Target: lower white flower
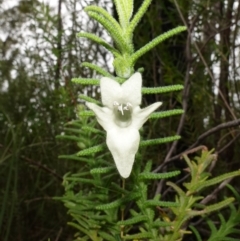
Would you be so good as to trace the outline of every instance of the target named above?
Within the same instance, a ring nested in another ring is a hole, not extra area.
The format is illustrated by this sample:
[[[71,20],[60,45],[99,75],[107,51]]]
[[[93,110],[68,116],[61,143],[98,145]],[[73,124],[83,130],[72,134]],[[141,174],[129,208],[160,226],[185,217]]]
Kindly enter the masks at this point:
[[[139,147],[140,137],[139,130],[149,117],[151,113],[157,109],[162,104],[161,102],[157,102],[143,109],[138,106],[141,104],[141,96],[142,78],[140,73],[135,73],[126,81],[121,85],[116,81],[106,77],[101,78],[100,85],[103,107],[101,107],[93,103],[86,102],[86,104],[95,114],[99,123],[107,132],[107,138],[106,142],[108,147],[111,152],[120,175],[124,178],[128,178],[132,169],[136,153]]]

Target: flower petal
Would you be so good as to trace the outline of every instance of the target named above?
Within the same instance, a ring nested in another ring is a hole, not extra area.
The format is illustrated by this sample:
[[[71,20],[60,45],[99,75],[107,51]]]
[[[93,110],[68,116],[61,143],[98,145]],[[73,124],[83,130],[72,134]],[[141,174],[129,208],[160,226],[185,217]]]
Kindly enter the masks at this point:
[[[101,94],[102,100],[103,105],[109,107],[107,108],[113,109],[113,103],[115,100],[116,102],[119,96],[121,99],[122,93],[121,85],[116,81],[107,77],[103,77],[100,81]]]
[[[137,72],[131,76],[128,80],[123,83],[121,87],[122,89],[122,98],[121,102],[123,103],[127,103],[128,102],[132,104],[133,108],[140,105],[141,103],[142,96],[141,92],[142,82],[142,77],[140,73],[138,72]]]
[[[113,102],[116,101],[120,103],[125,104],[129,102],[134,107],[135,107],[141,104],[141,100],[142,96],[141,91],[142,83],[142,79],[141,74],[137,72],[137,73],[134,74],[127,80],[121,85],[116,81],[107,77],[105,77],[101,78],[100,83],[101,92],[103,105],[106,106],[111,109],[113,108]]]
[[[112,154],[113,157],[117,168],[120,174],[123,178],[128,178],[132,170],[133,165],[135,157],[135,155],[138,149],[140,140],[140,136],[138,130],[134,129],[127,128],[121,129],[123,128],[115,128],[107,132],[107,145]]]
[[[153,112],[159,107],[162,105],[162,102],[157,102],[141,110],[139,106],[134,109],[133,110],[132,117],[132,121],[131,128],[136,128],[138,131],[147,120],[152,112]]]
[[[87,107],[92,110],[95,114],[98,122],[103,128],[104,130],[108,131],[110,129],[114,128],[116,126],[113,120],[113,112],[109,109],[106,107],[100,107],[94,103],[86,102]]]

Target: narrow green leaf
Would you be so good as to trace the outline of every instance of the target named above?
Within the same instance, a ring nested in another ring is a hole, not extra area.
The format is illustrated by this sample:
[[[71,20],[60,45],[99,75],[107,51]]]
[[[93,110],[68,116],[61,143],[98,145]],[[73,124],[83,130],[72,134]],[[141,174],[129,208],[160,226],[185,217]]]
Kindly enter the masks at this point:
[[[95,208],[98,210],[106,210],[116,208],[121,206],[126,203],[128,203],[133,200],[135,200],[141,196],[141,195],[140,191],[139,193],[135,192],[136,193],[132,193],[127,196],[123,197],[124,198],[119,199],[107,204],[99,205]]]
[[[142,196],[141,192],[132,192],[130,193],[124,197],[123,198],[124,202],[126,203],[127,201],[127,203],[134,200],[138,199]]]
[[[103,174],[111,172],[117,168],[113,167],[101,167],[103,168],[100,167],[98,168],[91,169],[90,173],[93,174],[102,174],[105,173]]]
[[[187,164],[190,169],[191,176],[194,178],[196,177],[196,171],[198,171],[198,167],[197,167],[195,162],[192,162],[186,154],[183,154],[183,157]]]
[[[78,230],[79,230],[89,236],[89,233],[87,229],[82,227],[81,226],[77,224],[72,222],[71,222],[66,223],[70,226],[71,226],[77,229]]]
[[[100,7],[91,5],[92,6],[88,6],[83,9],[88,13],[93,12],[95,12],[97,14],[102,15],[108,23],[120,33],[122,32],[122,29],[118,22],[104,9]]]
[[[80,173],[74,173],[69,176],[69,175],[63,177],[66,179],[69,177],[78,177],[89,176],[89,171],[84,171],[86,172],[81,171]]]
[[[169,181],[166,183],[166,184],[171,187],[177,192],[180,197],[182,197],[186,196],[186,195],[183,190],[174,183],[173,183]]]
[[[99,210],[106,210],[115,208],[120,207],[123,203],[123,199],[119,199],[117,200],[116,200],[110,203],[96,206],[96,209]]]
[[[108,241],[116,241],[115,237],[114,237],[111,235],[105,232],[101,231],[98,232],[99,234],[103,239],[103,240]]]
[[[106,133],[98,129],[88,126],[83,126],[82,129],[83,131],[92,133],[97,134],[104,134]]]
[[[105,147],[107,145],[103,144],[102,144],[92,147],[82,150],[77,153],[77,156],[85,156],[89,155],[102,151]]]
[[[151,172],[152,166],[152,161],[151,160],[147,162],[144,169],[144,172]]]
[[[151,88],[143,87],[142,90],[142,94],[157,94],[170,92],[183,90],[184,86],[182,85],[173,85],[171,86],[157,87]]]
[[[113,182],[109,185],[111,185],[110,188],[110,189],[116,191],[114,192],[119,192],[119,194],[127,195],[130,193],[128,191],[124,189],[120,186],[118,185],[120,184],[116,183]]]
[[[144,0],[141,6],[138,10],[137,12],[134,16],[127,29],[128,35],[132,35],[134,30],[143,16],[147,10],[149,6],[150,5],[152,0]]]
[[[125,39],[123,37],[123,33],[118,31],[119,30],[113,27],[110,22],[105,21],[106,19],[100,15],[94,12],[90,11],[89,10],[88,15],[93,18],[97,21],[106,29],[113,39],[118,47],[118,49],[119,47],[122,53],[126,52],[126,51],[131,53],[132,51],[132,46],[126,43]]]
[[[80,111],[79,113],[78,111],[78,116],[81,117],[90,117],[95,116],[95,115],[93,111]]]
[[[221,226],[226,226],[227,224],[227,223],[222,214],[220,213],[219,212],[218,216],[221,222]]]
[[[226,186],[231,190],[235,197],[238,201],[240,204],[240,194],[238,192],[232,185],[228,184]]]
[[[80,214],[79,212],[78,215],[73,215],[72,213],[72,215],[79,223],[79,220],[83,221],[88,224],[90,230],[91,229],[100,229],[101,227],[98,221],[99,220],[92,219],[87,216],[86,217],[83,215],[82,214],[80,218],[78,218],[79,213]],[[92,230],[92,232],[97,232],[93,230]]]
[[[144,202],[144,206],[148,207],[149,206],[153,206],[168,207],[179,207],[179,204],[175,202],[165,201],[152,200],[148,200]]]
[[[66,159],[79,161],[88,163],[92,163],[92,160],[88,158],[78,157],[80,156],[74,155],[61,155],[57,157],[60,159]]]
[[[202,210],[197,211],[193,210],[192,210],[188,212],[188,216],[191,217],[205,214],[218,210],[227,206],[235,200],[234,198],[230,197],[231,198],[227,198],[227,199],[216,204],[211,205],[206,207]]]
[[[150,115],[149,119],[152,119],[165,118],[170,116],[183,114],[185,112],[181,109],[172,109],[174,110],[170,110],[159,112],[155,112]]]
[[[81,129],[69,128],[64,128],[64,131],[69,132],[80,134],[84,133],[83,132]]]
[[[143,55],[149,51],[157,45],[167,39],[181,32],[186,30],[186,27],[184,26],[179,26],[164,33],[154,39],[150,42],[134,53],[131,57],[131,66],[133,66],[137,60],[138,59]]]
[[[120,55],[119,51],[112,46],[110,45],[101,38],[97,36],[94,34],[82,32],[83,33],[78,33],[77,36],[78,37],[82,38],[81,37],[89,39],[89,40],[93,41],[98,44],[101,45],[111,52],[115,57],[119,57]]]
[[[56,138],[59,139],[63,139],[67,140],[78,141],[76,142],[82,141],[82,138],[77,136],[63,135],[57,135]]]
[[[146,233],[141,233],[132,235],[128,235],[121,237],[125,240],[132,240],[141,239],[145,238],[146,240],[146,238],[151,239],[153,238],[151,233],[149,232],[144,232]]]
[[[145,215],[140,215],[126,220],[120,221],[116,224],[119,225],[129,225],[136,224],[140,222],[147,221],[148,219],[149,218]]]
[[[153,227],[158,228],[163,227],[167,227],[172,226],[172,223],[170,222],[159,221],[155,221],[153,224]]]
[[[224,174],[217,177],[211,179],[199,184],[200,185],[196,184],[194,188],[198,189],[196,190],[201,190],[201,189],[209,186],[214,185],[221,182],[225,180],[236,176],[240,176],[240,170],[236,171]]]
[[[195,235],[195,237],[198,239],[195,241],[202,241],[202,239],[199,233],[195,227],[191,225],[189,227]]]
[[[220,202],[219,203],[208,206],[203,210],[205,214],[206,213],[213,212],[213,211],[220,210],[222,208],[227,206],[235,200],[233,197],[229,197],[231,198],[227,198],[227,199]]]
[[[115,79],[115,77],[105,70],[98,66],[94,64],[86,62],[83,62],[81,65],[81,66],[90,68],[94,70],[103,76],[108,77],[114,79]]]
[[[124,29],[128,26],[130,18],[132,17],[133,9],[133,0],[114,0],[114,1],[117,11],[119,19],[119,21],[123,29]]]
[[[177,140],[179,140],[181,137],[177,135],[175,136],[174,136],[162,138],[155,139],[142,141],[140,143],[140,147],[155,145],[161,144],[174,141]]]
[[[71,126],[76,127],[80,129],[82,128],[82,122],[78,120],[73,120],[75,121],[71,121],[65,124],[65,126]]]
[[[73,78],[71,81],[77,84],[86,85],[99,85],[100,83],[101,82],[97,79],[89,78]]]
[[[139,174],[139,179],[142,180],[149,180],[160,179],[164,179],[171,178],[180,174],[182,172],[178,171],[171,171],[173,172],[161,173],[147,173],[143,172]]]
[[[98,181],[91,179],[83,178],[73,177],[70,177],[66,178],[66,180],[71,181],[75,181],[79,183],[83,183],[92,184],[96,186],[98,186],[99,182],[98,184]]]
[[[80,93],[79,98],[88,102],[94,103],[99,105],[102,103],[97,100],[90,97],[86,95],[81,94]]]

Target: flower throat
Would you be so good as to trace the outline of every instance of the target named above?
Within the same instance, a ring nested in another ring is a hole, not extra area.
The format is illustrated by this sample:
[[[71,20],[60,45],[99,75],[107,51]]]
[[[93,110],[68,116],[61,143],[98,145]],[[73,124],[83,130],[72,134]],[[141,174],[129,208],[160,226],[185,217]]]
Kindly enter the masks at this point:
[[[116,124],[117,124],[121,127],[125,127],[129,125],[131,123],[132,105],[132,104],[128,102],[126,104],[122,103],[119,103],[116,101],[115,100],[113,104],[114,108],[114,113],[116,117],[115,122],[116,120]]]

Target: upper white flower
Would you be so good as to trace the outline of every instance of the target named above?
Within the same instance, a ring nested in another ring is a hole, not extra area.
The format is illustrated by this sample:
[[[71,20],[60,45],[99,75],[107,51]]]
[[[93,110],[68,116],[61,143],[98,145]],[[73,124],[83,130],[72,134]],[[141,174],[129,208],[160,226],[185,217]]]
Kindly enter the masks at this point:
[[[93,103],[86,102],[86,104],[95,114],[99,123],[107,133],[107,138],[106,143],[113,156],[115,163],[120,174],[124,178],[128,178],[131,172],[137,150],[138,150],[140,139],[139,130],[147,120],[151,113],[157,109],[162,104],[161,102],[157,102],[143,109],[138,106],[141,104],[141,96],[142,78],[140,73],[135,73],[126,81],[121,85],[116,81],[106,77],[101,78],[100,85],[103,107],[101,107]]]

